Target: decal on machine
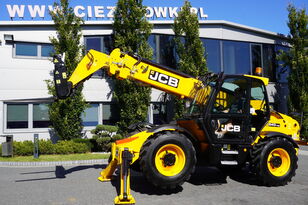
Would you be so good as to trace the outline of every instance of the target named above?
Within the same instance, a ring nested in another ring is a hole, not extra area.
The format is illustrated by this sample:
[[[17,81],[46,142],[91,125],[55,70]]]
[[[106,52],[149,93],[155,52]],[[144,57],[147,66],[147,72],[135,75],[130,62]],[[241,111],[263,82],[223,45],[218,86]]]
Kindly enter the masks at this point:
[[[268,126],[273,127],[280,127],[280,124],[278,123],[269,123]]]
[[[172,87],[177,88],[179,83],[179,79],[175,78],[159,72],[151,70],[149,75],[149,79],[152,80],[156,81],[160,83],[165,84]]]
[[[225,125],[221,125],[221,131],[234,132],[239,132],[241,131],[241,127],[238,125],[227,124]]]

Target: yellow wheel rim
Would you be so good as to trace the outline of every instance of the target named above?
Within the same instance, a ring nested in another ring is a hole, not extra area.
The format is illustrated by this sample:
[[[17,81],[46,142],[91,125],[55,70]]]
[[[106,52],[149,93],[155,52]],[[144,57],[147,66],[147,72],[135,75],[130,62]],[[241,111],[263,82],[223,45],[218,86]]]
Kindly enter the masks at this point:
[[[155,166],[159,173],[166,176],[174,176],[180,173],[183,169],[185,165],[186,159],[184,151],[179,146],[172,144],[168,144],[163,146],[157,151],[157,152],[155,156]]]
[[[277,149],[272,150],[270,154],[268,156],[267,163],[268,169],[272,175],[279,177],[284,176],[289,171],[291,163],[290,157],[288,153],[285,149],[279,148],[275,148]]]

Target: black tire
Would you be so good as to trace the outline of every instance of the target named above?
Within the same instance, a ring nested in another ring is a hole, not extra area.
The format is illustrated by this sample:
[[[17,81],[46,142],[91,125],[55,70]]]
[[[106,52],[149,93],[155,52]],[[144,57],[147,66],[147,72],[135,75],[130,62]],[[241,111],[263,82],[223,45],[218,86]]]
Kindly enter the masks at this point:
[[[282,186],[287,184],[291,180],[294,175],[295,177],[295,172],[298,166],[297,165],[298,157],[297,159],[296,151],[294,147],[290,141],[285,138],[280,137],[276,137],[270,139],[266,141],[263,141],[254,146],[253,151],[253,162],[255,169],[257,175],[261,183],[262,184],[268,186]]]
[[[158,187],[165,189],[173,189],[182,184],[189,179],[192,173],[194,172],[196,163],[196,153],[194,148],[190,140],[184,135],[180,133],[176,132],[165,132],[159,134],[156,136],[147,140],[144,144],[141,150],[140,159],[140,166],[141,170],[146,177],[149,182]]]

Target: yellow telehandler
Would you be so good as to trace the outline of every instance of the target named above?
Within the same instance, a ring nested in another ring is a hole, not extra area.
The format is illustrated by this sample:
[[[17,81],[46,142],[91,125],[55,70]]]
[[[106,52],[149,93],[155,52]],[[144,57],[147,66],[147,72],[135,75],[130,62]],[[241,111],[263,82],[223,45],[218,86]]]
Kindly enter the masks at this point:
[[[153,62],[134,54],[121,52],[120,49],[115,49],[108,55],[91,49],[81,61],[71,76],[67,76],[66,68],[60,56],[54,56],[55,65],[54,76],[57,98],[62,99],[67,98],[78,85],[82,83],[98,70],[103,68],[110,76],[114,76],[119,80],[130,79],[174,95],[182,99],[186,99],[188,111],[184,118],[170,124],[140,126],[143,124],[136,125],[136,131],[130,134],[125,138],[112,144],[110,163],[101,173],[99,180],[104,181],[110,180],[116,168],[120,166],[120,194],[115,199],[115,204],[134,204],[135,201],[130,192],[130,166],[138,167],[150,183],[161,188],[172,189],[188,180],[195,169],[197,161],[205,161],[210,165],[226,169],[250,165],[251,169],[263,184],[269,186],[278,186],[287,184],[295,174],[297,167],[297,159],[298,146],[294,141],[299,138],[299,123],[290,117],[270,109],[266,88],[269,80],[263,77],[250,75],[227,75],[222,73],[216,74],[210,73],[199,78],[194,78],[188,75]]]

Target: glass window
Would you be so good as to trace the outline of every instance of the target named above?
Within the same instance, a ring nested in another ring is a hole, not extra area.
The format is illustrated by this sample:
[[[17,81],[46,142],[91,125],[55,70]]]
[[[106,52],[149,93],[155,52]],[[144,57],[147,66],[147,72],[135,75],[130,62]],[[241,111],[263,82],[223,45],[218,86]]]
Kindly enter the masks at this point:
[[[220,42],[219,40],[205,39],[201,39],[203,44],[205,48],[205,52],[207,61],[207,65],[210,71],[217,73],[221,71],[221,57],[220,46]]]
[[[91,49],[93,49],[97,51],[102,51],[101,41],[101,37],[87,37],[86,40],[86,49],[87,51]]]
[[[225,73],[228,74],[251,74],[250,65],[250,52],[249,43],[241,42],[227,41],[223,41],[223,68]]]
[[[153,50],[153,55],[152,60],[155,62],[157,62],[157,52],[156,39],[157,35],[153,34],[149,36],[148,41],[149,44]]]
[[[94,37],[94,36],[89,37],[85,37],[85,41],[86,51],[93,49],[97,51],[104,52],[102,53],[110,54],[113,49],[113,39],[111,35],[108,35],[104,36],[98,36]],[[99,77],[104,76],[105,73],[101,70],[99,70],[92,75],[93,76],[97,76]]]
[[[91,102],[90,107],[88,107],[85,111],[83,117],[82,115],[83,125],[86,126],[94,126],[98,125],[98,110],[99,104],[96,104],[92,103]]]
[[[41,56],[44,57],[51,57],[55,51],[54,52],[54,48],[53,45],[47,44],[42,44],[41,47]]]
[[[166,105],[164,103],[158,102],[154,102],[153,105],[153,124],[163,124],[167,122],[166,115],[167,114],[166,111]]]
[[[176,55],[174,42],[173,40],[174,36],[168,35],[159,35],[159,63],[163,65],[168,66],[175,69],[176,67]]]
[[[276,82],[276,69],[275,56],[274,45],[264,44],[263,45],[263,67],[264,77],[268,77],[269,78],[271,82]]]
[[[284,66],[284,62],[282,61],[277,60],[277,77],[277,81],[281,83],[287,83],[288,81],[289,69],[290,71],[289,66]],[[283,46],[279,45],[276,45],[275,49],[277,54],[280,52],[285,51],[283,52],[287,52],[291,49],[288,47]]]
[[[51,124],[49,118],[48,108],[48,104],[34,104],[33,107],[33,128],[48,128]]]
[[[263,68],[262,61],[262,50],[261,45],[257,44],[251,44],[251,50],[252,66],[252,72],[254,73],[257,67],[259,67]]]
[[[12,104],[8,104],[7,107],[7,129],[26,128],[28,128],[28,105],[26,104],[17,104],[19,105]]]
[[[213,109],[212,110],[213,113],[243,113],[246,111],[245,107],[247,96],[247,85],[248,83],[246,79],[242,78],[229,78],[225,79],[222,85],[221,89],[217,94]]]
[[[37,56],[38,54],[38,45],[33,43],[17,43],[15,44],[16,50],[15,54],[18,56]]]
[[[110,125],[115,125],[119,120],[120,113],[119,109],[117,105],[112,103],[104,103],[103,106],[103,124]]]
[[[102,37],[103,39],[103,47],[102,52],[107,53],[105,54],[110,54],[113,49],[114,49],[113,44],[113,39],[111,35],[107,35]]]
[[[266,102],[265,95],[266,91],[264,85],[259,81],[253,80],[252,84],[251,93],[251,97],[250,106],[255,110],[261,110],[265,111],[266,107]]]

